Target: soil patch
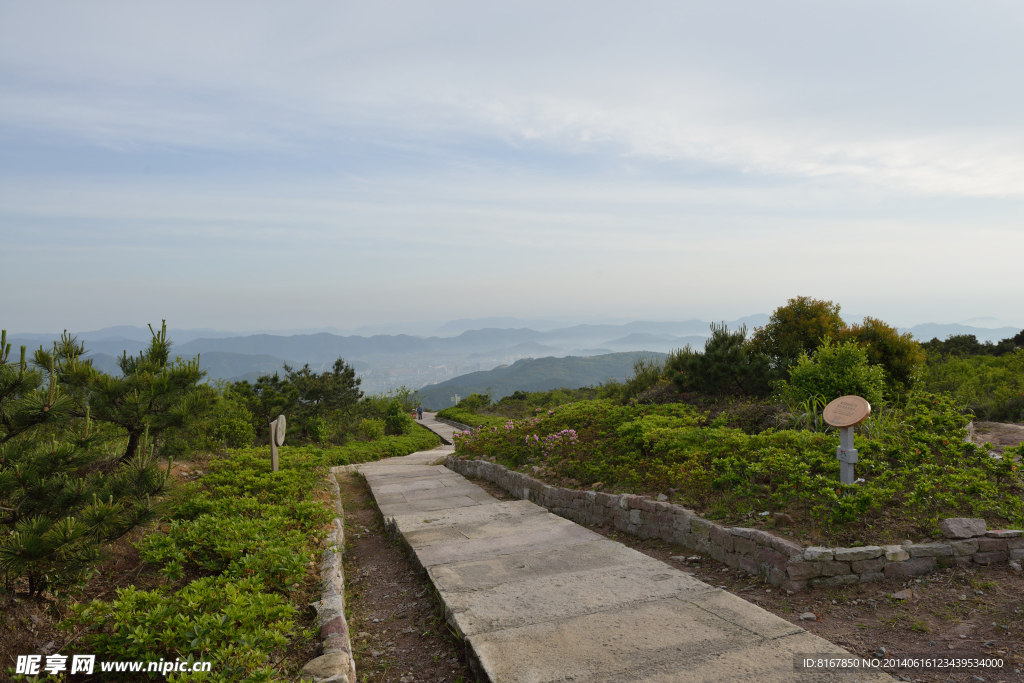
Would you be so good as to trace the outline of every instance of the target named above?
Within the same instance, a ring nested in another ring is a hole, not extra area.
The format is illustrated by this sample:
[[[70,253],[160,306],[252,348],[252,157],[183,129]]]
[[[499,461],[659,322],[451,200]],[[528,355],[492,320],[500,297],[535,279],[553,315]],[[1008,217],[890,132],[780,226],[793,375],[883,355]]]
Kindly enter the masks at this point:
[[[403,547],[386,533],[381,517],[362,476],[341,473],[337,476],[345,514],[346,545],[343,559],[346,584],[346,606],[358,681],[410,683],[414,681],[458,682],[476,680],[467,663],[464,645],[447,627],[442,606],[426,574],[416,568]]]
[[[934,656],[1000,656],[1009,664],[1002,672],[978,671],[960,673],[912,672],[895,680],[969,682],[982,678],[986,681],[1021,681],[1024,668],[1024,578],[1006,566],[947,569],[919,579],[877,582],[836,588],[809,588],[794,594],[769,585],[744,572],[729,568],[689,549],[657,539],[641,539],[608,527],[590,527],[593,531],[730,592],[860,656],[879,656],[883,647],[885,656],[928,654]],[[474,478],[473,482],[501,501],[516,499],[492,482]],[[888,597],[908,590],[912,593],[904,601]],[[800,620],[800,614],[814,613],[814,620]]]

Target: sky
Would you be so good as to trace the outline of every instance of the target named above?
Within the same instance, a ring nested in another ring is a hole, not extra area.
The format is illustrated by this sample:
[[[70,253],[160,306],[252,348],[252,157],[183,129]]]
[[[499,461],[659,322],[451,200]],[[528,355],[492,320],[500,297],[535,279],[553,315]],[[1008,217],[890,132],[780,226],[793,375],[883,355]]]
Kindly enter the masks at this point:
[[[904,326],[991,316],[1024,326],[1024,90],[1020,86],[1024,5],[1013,2],[784,2],[769,0],[702,2],[259,2],[0,2],[0,327],[21,333],[167,321],[171,326],[224,329],[351,328],[385,322],[498,316],[665,320],[733,318],[770,311],[798,294],[837,301],[847,314],[870,315]]]

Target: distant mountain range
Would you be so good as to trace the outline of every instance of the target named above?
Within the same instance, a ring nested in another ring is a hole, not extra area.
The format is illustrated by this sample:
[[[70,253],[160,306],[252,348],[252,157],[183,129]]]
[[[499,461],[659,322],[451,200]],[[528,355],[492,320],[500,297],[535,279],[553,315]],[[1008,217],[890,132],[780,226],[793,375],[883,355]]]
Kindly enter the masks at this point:
[[[171,353],[185,357],[199,356],[211,379],[253,378],[279,370],[286,360],[293,365],[308,363],[317,371],[327,370],[339,356],[352,364],[363,376],[368,391],[380,391],[406,384],[411,388],[449,379],[470,367],[510,364],[522,358],[599,356],[623,352],[649,351],[663,353],[688,345],[699,350],[710,333],[709,322],[695,319],[683,321],[637,321],[620,324],[583,324],[551,328],[559,322],[545,319],[491,318],[485,319],[419,323],[418,328],[436,330],[432,337],[407,334],[337,334],[327,330],[298,334],[267,333],[243,335],[208,329],[171,329],[168,334],[175,344]],[[116,373],[115,358],[126,352],[134,356],[147,346],[151,336],[147,327],[116,326],[76,334],[98,367]],[[927,323],[904,329],[921,341],[957,334],[973,334],[981,341],[999,341],[1021,331],[1015,327],[991,327],[1004,321],[991,318],[977,318],[978,325]],[[49,346],[60,334],[12,334],[8,341],[16,348],[24,343],[30,350],[42,345]],[[770,316],[759,314],[727,322],[730,330],[746,324],[748,330],[767,323]],[[360,329],[402,329],[399,322]],[[492,325],[463,329],[478,323]],[[535,326],[505,326],[522,323]]]
[[[571,356],[559,358],[552,357],[520,360],[509,366],[503,366],[487,371],[474,372],[437,384],[421,388],[416,395],[428,409],[441,409],[455,405],[453,399],[456,394],[463,398],[473,393],[491,392],[492,399],[496,401],[517,391],[545,391],[562,387],[573,388],[598,385],[611,379],[624,380],[632,373],[635,360],[641,356],[664,358],[665,354],[645,352],[627,352],[588,357]]]
[[[995,342],[1012,337],[1020,332],[1022,328],[1014,327],[1005,327],[995,328],[977,327],[960,324],[947,324],[925,323],[908,328],[900,329],[904,332],[911,332],[918,341],[929,341],[934,338],[944,340],[951,335],[975,335],[980,342],[990,341]]]

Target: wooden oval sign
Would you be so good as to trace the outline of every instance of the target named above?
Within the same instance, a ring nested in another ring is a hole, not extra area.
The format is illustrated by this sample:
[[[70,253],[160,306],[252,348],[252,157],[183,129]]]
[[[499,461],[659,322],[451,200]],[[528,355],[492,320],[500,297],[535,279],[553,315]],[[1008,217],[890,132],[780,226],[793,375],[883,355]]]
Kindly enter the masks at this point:
[[[286,424],[285,416],[282,413],[277,419],[276,423],[277,423],[275,431],[275,440],[278,446],[283,446],[285,438]]]
[[[871,407],[868,401],[861,397],[853,395],[849,395],[835,399],[826,406],[823,413],[824,420],[829,424],[835,427],[852,427],[864,421],[871,414]]]

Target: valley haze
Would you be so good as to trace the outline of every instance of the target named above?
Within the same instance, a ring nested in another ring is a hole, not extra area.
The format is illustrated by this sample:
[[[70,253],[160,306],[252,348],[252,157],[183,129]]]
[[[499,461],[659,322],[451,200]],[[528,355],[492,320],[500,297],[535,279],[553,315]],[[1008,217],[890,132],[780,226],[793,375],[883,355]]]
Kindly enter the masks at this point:
[[[263,374],[283,373],[285,363],[297,368],[308,363],[315,372],[327,371],[339,356],[352,365],[361,379],[363,392],[377,394],[405,387],[430,397],[432,408],[447,407],[455,394],[467,395],[467,385],[483,391],[491,382],[496,399],[518,390],[541,390],[576,384],[569,388],[625,379],[638,355],[661,355],[688,345],[700,350],[711,332],[708,320],[607,322],[559,326],[559,320],[532,321],[506,317],[421,323],[393,323],[384,327],[389,333],[370,327],[352,330],[263,332],[248,334],[209,329],[168,329],[173,354],[187,359],[198,355],[209,380],[254,381]],[[96,368],[118,375],[116,359],[124,353],[138,354],[151,337],[148,327],[124,325],[72,333],[85,347]],[[1021,328],[1013,326],[984,327],[1004,320],[972,320],[976,325],[926,323],[907,328],[920,342],[956,334],[973,334],[981,341],[997,341],[1017,334]],[[8,330],[8,340],[15,348],[21,344],[31,349],[50,345],[60,334],[50,333],[20,333]],[[600,361],[549,363],[532,367],[526,374],[521,367],[494,375],[486,372],[529,359],[561,358],[602,359]],[[749,332],[770,320],[766,313],[724,322],[733,330],[745,325]],[[402,329],[424,332],[426,327],[433,334],[401,334]],[[545,381],[538,378],[542,366],[547,374]],[[425,392],[432,386],[442,384],[437,391]],[[497,324],[510,327],[488,327]]]

